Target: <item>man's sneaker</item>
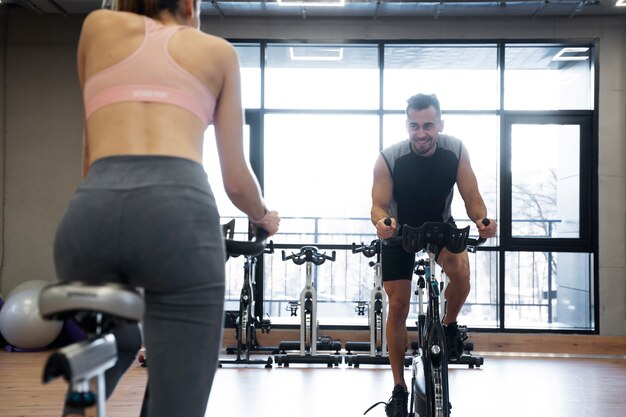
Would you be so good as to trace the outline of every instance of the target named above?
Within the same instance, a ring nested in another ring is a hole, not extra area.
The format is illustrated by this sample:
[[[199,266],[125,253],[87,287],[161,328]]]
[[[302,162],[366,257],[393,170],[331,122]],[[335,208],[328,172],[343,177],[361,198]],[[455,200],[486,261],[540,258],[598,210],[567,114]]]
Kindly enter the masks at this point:
[[[408,393],[407,389],[403,386],[398,384],[394,387],[391,398],[387,403],[383,402],[379,402],[370,407],[364,414],[368,413],[371,410],[375,407],[381,404],[385,404],[385,410],[387,417],[408,417]]]
[[[403,386],[398,384],[393,388],[392,396],[386,406],[385,411],[388,417],[407,417],[408,413],[408,393],[407,389]]]
[[[464,346],[463,339],[460,333],[457,322],[453,322],[443,326],[446,339],[448,358],[449,361],[458,361],[462,355],[464,350]]]

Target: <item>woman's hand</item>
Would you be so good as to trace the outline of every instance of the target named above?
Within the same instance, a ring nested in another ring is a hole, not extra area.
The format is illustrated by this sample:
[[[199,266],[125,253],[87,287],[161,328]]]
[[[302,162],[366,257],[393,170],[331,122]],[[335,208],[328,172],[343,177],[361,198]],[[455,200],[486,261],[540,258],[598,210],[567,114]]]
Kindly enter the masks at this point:
[[[252,223],[256,226],[260,227],[267,231],[268,236],[272,236],[277,232],[279,228],[280,218],[277,211],[266,211],[263,217],[259,219],[253,220],[255,219],[250,219]]]

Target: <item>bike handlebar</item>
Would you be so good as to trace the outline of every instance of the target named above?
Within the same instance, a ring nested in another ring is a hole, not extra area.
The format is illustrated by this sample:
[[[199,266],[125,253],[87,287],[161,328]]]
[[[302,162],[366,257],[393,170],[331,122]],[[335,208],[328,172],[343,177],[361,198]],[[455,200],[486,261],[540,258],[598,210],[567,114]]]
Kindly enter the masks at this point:
[[[460,229],[449,223],[443,222],[428,222],[419,227],[414,227],[407,225],[402,225],[402,235],[384,240],[384,243],[388,245],[397,245],[401,244],[404,250],[408,252],[415,253],[427,249],[438,254],[444,247],[453,253],[462,253],[466,248],[471,251],[476,247],[486,242],[486,238],[468,238],[470,226]],[[486,226],[489,224],[489,220],[485,218],[482,223]],[[384,220],[386,225],[388,219],[390,224],[391,222],[389,218]]]
[[[352,253],[356,254],[357,253],[362,253],[364,256],[369,258],[374,256],[380,252],[380,238],[372,241],[370,245],[366,245],[362,243],[358,246],[354,243],[352,243]]]
[[[486,242],[487,238],[478,237],[480,238],[468,238],[467,241],[467,246],[474,246],[472,247],[478,246]],[[490,224],[490,220],[487,218],[483,218],[481,223],[485,226],[487,226]]]
[[[227,255],[235,257],[240,255],[249,256],[256,256],[262,254],[266,248],[266,240],[269,232],[257,226],[255,240],[251,241],[243,241],[233,240],[229,238],[225,238],[225,243]],[[270,242],[270,246],[271,254],[273,251],[273,242]]]
[[[317,247],[313,246],[303,246],[298,253],[294,253],[286,256],[284,249],[282,252],[282,261],[292,260],[296,265],[301,265],[307,262],[311,262],[318,266],[323,264],[327,260],[331,261],[335,261],[336,257],[336,252],[332,250],[332,256],[328,256],[325,252],[320,254]]]

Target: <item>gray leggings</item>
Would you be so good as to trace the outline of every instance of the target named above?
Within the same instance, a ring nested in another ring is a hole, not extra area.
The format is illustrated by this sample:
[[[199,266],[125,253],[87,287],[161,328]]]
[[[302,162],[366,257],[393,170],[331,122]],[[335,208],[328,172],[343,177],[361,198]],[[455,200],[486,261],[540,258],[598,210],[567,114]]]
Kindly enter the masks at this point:
[[[162,156],[114,156],[95,161],[88,175],[71,200],[58,228],[54,244],[54,259],[58,278],[62,281],[78,280],[93,284],[116,282],[144,288],[146,311],[143,322],[144,341],[149,361],[148,369],[150,397],[148,407],[150,417],[204,416],[218,360],[218,352],[221,344],[224,300],[225,253],[219,215],[202,165],[186,159]],[[117,330],[119,358],[117,364],[106,373],[107,396],[111,394],[116,384],[133,361],[141,345],[141,336],[137,325],[128,325]]]

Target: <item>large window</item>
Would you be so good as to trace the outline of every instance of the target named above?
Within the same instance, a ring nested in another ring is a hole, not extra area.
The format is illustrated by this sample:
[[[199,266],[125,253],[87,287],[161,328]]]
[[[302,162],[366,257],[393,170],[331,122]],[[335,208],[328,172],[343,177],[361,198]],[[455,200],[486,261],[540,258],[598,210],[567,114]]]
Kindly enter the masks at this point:
[[[321,45],[299,44],[279,44],[266,47],[265,100],[265,108],[288,109],[377,109],[379,104],[378,93],[379,78],[377,48],[370,45]]]
[[[505,67],[504,74],[506,87],[504,95],[505,109],[510,110],[538,110],[593,109],[593,95],[591,47],[587,45],[572,46],[568,45],[526,45],[508,45],[505,49]]]
[[[318,298],[318,318],[321,325],[344,326],[367,326],[367,315],[358,315],[357,302],[369,300],[374,274],[369,258],[351,252],[351,243],[370,243],[376,235],[369,219],[373,165],[381,148],[407,138],[404,109],[408,97],[419,92],[438,94],[442,107],[445,133],[460,138],[466,147],[490,216],[499,219],[499,235],[470,256],[472,289],[458,320],[474,328],[594,331],[597,313],[593,303],[595,245],[591,228],[597,202],[591,201],[596,181],[593,168],[597,164],[593,143],[593,45],[520,44],[501,42],[482,43],[428,44],[396,42],[328,44],[273,42],[236,45],[242,65],[243,102],[255,115],[245,133],[250,142],[252,166],[258,171],[269,207],[279,209],[282,219],[280,232],[272,238],[277,252],[265,256],[259,280],[263,314],[269,315],[274,325],[299,323],[299,316],[292,316],[288,303],[298,300],[304,283],[305,268],[281,260],[281,252],[288,254],[305,245],[316,245],[322,251],[336,251],[336,260],[313,269]],[[209,130],[205,164],[224,222],[236,216],[241,237],[245,236],[247,219],[227,201],[222,189]],[[227,293],[228,309],[236,307],[242,275],[241,261],[228,261]],[[460,227],[470,223],[457,190],[451,211]],[[417,299],[413,299],[408,324],[413,326],[417,313]]]
[[[565,237],[578,238],[580,234],[580,205],[571,203],[580,201],[580,130],[578,125],[553,125],[513,124],[511,131],[511,149],[512,237],[537,237],[554,238]]]
[[[378,150],[378,117],[370,115],[284,114],[268,114],[265,119],[265,196],[271,207],[279,207],[282,219],[280,237],[275,241],[298,246],[305,244],[338,244],[349,245],[353,242],[359,242],[362,236],[372,233],[371,223],[366,219],[370,204],[372,169]],[[315,269],[318,301],[318,316],[321,322],[329,321],[337,323],[336,317],[350,319],[353,308],[352,302],[361,298],[368,274],[360,274],[352,269],[359,264],[346,250],[340,250],[336,261],[326,263]],[[278,274],[279,279],[272,277],[265,287],[265,304],[273,318],[286,315],[285,302],[297,300],[304,282],[304,268],[281,260],[281,256],[273,256],[268,267],[275,271],[284,269],[284,274]]]
[[[404,109],[408,97],[416,92],[435,93],[447,110],[474,110],[497,109],[499,105],[499,87],[497,51],[496,45],[485,44],[481,45],[386,45],[384,51],[384,109]]]

